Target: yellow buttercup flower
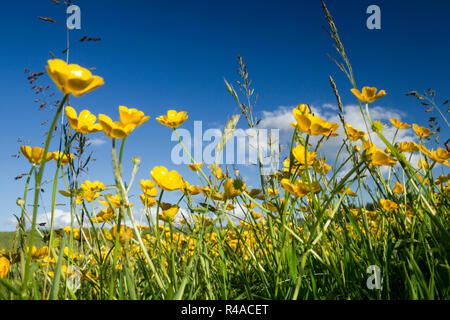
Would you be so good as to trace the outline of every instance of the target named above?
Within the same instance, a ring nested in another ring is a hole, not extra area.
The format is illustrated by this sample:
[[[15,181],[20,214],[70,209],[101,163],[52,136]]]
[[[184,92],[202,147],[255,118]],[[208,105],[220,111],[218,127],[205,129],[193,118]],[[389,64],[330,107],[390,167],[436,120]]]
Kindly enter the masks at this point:
[[[367,152],[370,149],[375,147],[375,145],[371,142],[369,141],[371,140],[367,140],[363,139],[362,146],[363,146],[363,150]]]
[[[245,208],[252,209],[253,209],[257,206],[253,203],[248,203],[250,204],[245,204],[243,205]]]
[[[79,240],[81,237],[81,232],[79,228],[72,228],[68,226],[69,227],[64,227],[62,230],[67,234],[73,234],[73,238],[77,240]]]
[[[415,175],[418,181],[423,184],[429,186],[429,182],[428,179],[426,179],[419,174],[417,174]]]
[[[279,210],[275,204],[269,201],[270,202],[265,202],[261,205],[265,208],[273,212],[278,213],[279,211]],[[284,199],[280,199],[281,204],[280,205],[284,202]]]
[[[101,131],[103,127],[99,123],[95,123],[96,119],[97,119],[95,115],[91,114],[89,110],[82,110],[78,117],[74,108],[67,106],[65,109],[67,118],[71,128],[83,134],[93,133]]]
[[[69,162],[69,161],[74,159],[76,157],[72,154],[67,155],[59,151],[57,151],[52,153],[52,158],[58,163],[60,160],[61,162],[59,163],[63,166],[67,165]]]
[[[321,189],[321,187],[319,183],[317,182],[313,182],[311,183],[311,187],[310,189],[309,183],[306,181],[295,180],[295,187],[299,195],[299,197],[302,197],[310,194],[311,193],[311,189],[312,188],[312,193],[316,193],[320,191]]]
[[[445,176],[446,175],[442,175],[438,176],[435,182],[436,184],[440,185],[446,183],[448,181],[450,181],[450,173]]]
[[[110,207],[110,202],[114,209],[115,208],[120,208],[121,205],[119,196],[117,193],[114,197],[112,194],[108,194],[104,196],[105,198],[105,200],[98,200],[98,202],[108,207]],[[128,203],[128,205],[125,203],[122,204],[126,207],[126,208],[135,206],[131,203]]]
[[[412,141],[405,141],[407,142],[403,142],[397,143],[397,148],[398,148],[400,152],[406,152],[411,153],[419,151],[419,145]]]
[[[134,108],[130,109],[124,106],[119,106],[120,120],[122,124],[126,126],[129,125],[133,125],[137,127],[149,120],[150,116],[145,116],[145,114],[141,111]]]
[[[121,224],[119,231],[119,240],[122,244],[132,239],[133,237],[133,230],[129,227],[122,225]],[[113,241],[115,241],[116,236],[118,227],[116,225],[110,229],[111,234],[113,238]]]
[[[46,246],[42,247],[43,248],[38,249],[34,246],[33,245],[31,251],[32,259],[36,260],[44,258],[46,256],[48,256],[49,250],[50,249]],[[28,249],[27,250],[28,252]]]
[[[297,107],[293,110],[294,116],[297,112],[297,114],[301,114],[305,115],[309,113],[309,106],[306,104],[300,104],[296,106]]]
[[[314,135],[334,136],[339,136],[335,132],[339,126],[337,123],[333,123],[326,121],[319,117],[314,115],[310,114],[308,108],[301,105],[299,105],[303,107],[296,107],[293,111],[294,116],[297,122],[291,125],[300,132],[304,132],[310,135]]]
[[[396,182],[393,189],[393,192],[397,194],[403,194],[405,191],[405,189],[403,185],[398,182]]]
[[[394,202],[390,200],[386,199],[380,199],[380,203],[383,209],[389,212],[390,212],[397,209],[398,207],[398,205]]]
[[[135,227],[141,231],[148,230],[149,228],[149,226],[138,225]]]
[[[164,209],[160,215],[158,217],[159,219],[164,221],[168,223],[173,223],[176,215],[178,213],[179,207],[175,206],[171,206],[168,208]]]
[[[92,75],[92,73],[87,69],[75,64],[68,64],[60,59],[54,59],[52,60],[48,60],[48,66],[46,66],[46,70],[51,78],[57,86],[64,94],[68,94],[72,93],[74,96],[78,97],[103,85],[105,81],[101,77]]]
[[[435,132],[431,132],[431,130],[427,128],[416,125],[418,124],[413,124],[413,129],[417,136],[424,138],[428,137],[434,134],[435,134]]]
[[[358,89],[352,88],[351,91],[360,101],[364,102],[371,103],[380,98],[386,95],[386,94],[385,90],[380,90],[377,94],[377,88],[373,87],[363,87],[362,90],[362,94]]]
[[[10,261],[6,257],[0,256],[0,278],[5,278],[9,270],[10,265]]]
[[[200,188],[200,192],[206,197],[209,197],[212,192],[210,188],[206,186]]]
[[[226,210],[234,210],[236,207],[234,204],[230,203],[228,205],[227,203]]]
[[[98,181],[90,182],[92,181],[86,180],[81,185],[82,193],[76,197],[76,203],[81,204],[84,198],[87,202],[91,202],[96,198],[100,197],[100,192],[104,190],[105,188],[104,184]]]
[[[166,126],[170,128],[176,128],[186,121],[188,118],[187,112],[185,111],[178,112],[175,110],[168,110],[166,115],[160,115],[162,116],[156,118],[157,121]]]
[[[214,176],[219,180],[223,179],[227,177],[226,174],[223,173],[221,168],[220,166],[216,166],[216,164],[212,164],[212,165],[208,167],[211,171]]]
[[[35,164],[40,164],[41,161],[44,153],[44,149],[39,147],[35,147],[31,148],[30,146],[21,146],[20,149],[23,155],[28,159],[30,163]],[[53,154],[51,152],[47,152],[45,162],[49,161],[53,158]]]
[[[357,197],[358,195],[349,189],[348,189],[346,193],[346,195],[353,197]],[[344,187],[339,191],[338,192],[339,194],[343,194],[346,188]]]
[[[412,126],[410,125],[409,124],[400,122],[398,119],[392,118],[388,120],[395,126],[395,127],[399,129],[404,129],[409,128]]]
[[[418,166],[420,169],[427,170],[429,169],[429,165],[425,160],[419,159],[418,164]]]
[[[312,165],[318,153],[314,152],[305,152],[305,147],[301,145],[297,145],[292,151],[293,155],[300,165],[305,165],[307,162],[309,167],[310,166]]]
[[[326,174],[331,170],[331,166],[325,163],[325,159],[321,158],[315,161],[313,166],[316,172],[319,173]]]
[[[223,197],[225,200],[233,198],[240,195],[245,189],[246,188],[246,184],[241,179],[237,179],[233,180],[234,179],[229,179],[225,182],[224,187],[224,192]]]
[[[285,190],[297,197],[303,197],[309,194],[310,194],[312,187],[312,192],[314,193],[319,192],[321,188],[319,183],[317,182],[312,182],[311,184],[311,188],[310,187],[308,182],[305,182],[300,180],[296,180],[294,184],[288,179],[285,178],[281,180],[281,184]]]
[[[289,171],[290,163],[290,158],[286,158],[283,162],[283,166],[282,170],[283,172],[287,172]],[[294,160],[292,164],[291,173],[295,172],[300,166],[294,157],[293,161]],[[311,164],[312,163],[308,162],[308,165],[311,166]]]
[[[184,194],[195,195],[199,194],[201,191],[199,186],[191,185],[186,181],[185,180],[185,184],[183,188],[182,187],[182,191]]]
[[[450,160],[450,152],[449,152],[445,149],[441,148],[437,148],[436,151],[432,150],[431,153],[431,157],[430,157],[432,160],[437,162],[446,164],[448,167],[449,165],[447,161],[449,158]]]
[[[144,194],[150,197],[154,197],[157,196],[158,192],[158,188],[157,190],[156,185],[152,180],[140,180],[140,185],[142,190]]]
[[[95,217],[91,218],[91,221],[94,223],[100,223],[112,220],[116,218],[116,215],[114,211],[109,207],[107,209],[103,209],[99,211]]]
[[[390,166],[394,165],[397,161],[396,160],[391,158],[385,153],[381,150],[377,148],[376,148],[374,152],[371,157],[371,165],[379,166],[384,165]]]
[[[204,162],[200,162],[202,163],[195,163],[187,165],[186,165],[189,169],[193,171],[197,171],[201,169],[204,164]]]
[[[449,160],[450,158],[450,152],[449,152],[445,149],[441,148],[437,148],[436,151],[432,150],[428,150],[425,146],[421,145],[419,147],[422,152],[432,160],[436,162],[446,164],[444,165],[450,166],[447,160]]]
[[[169,191],[177,190],[183,188],[184,184],[181,175],[177,171],[173,170],[169,172],[168,169],[162,166],[155,166],[151,172],[152,179],[158,184],[158,186],[162,189]]]
[[[155,198],[146,195],[146,194],[142,194],[141,193],[140,198],[143,204],[144,205],[150,208],[151,207],[157,204],[157,200],[156,202]]]
[[[117,121],[113,122],[109,117],[103,114],[99,114],[98,119],[106,136],[110,138],[121,139],[126,137],[137,127],[133,124],[125,124],[121,122]]]
[[[210,198],[214,200],[217,200],[222,201],[223,199],[223,194],[219,193],[216,193],[209,188],[208,186],[204,186],[204,187],[199,188],[200,191],[205,197]]]
[[[252,210],[250,210],[250,212],[253,218],[256,220],[262,217],[262,214],[254,211]]]
[[[390,158],[388,154],[384,153],[381,149],[377,148],[376,148],[374,144],[368,141],[363,141],[363,145],[364,151],[363,157],[369,161],[369,165],[374,166],[380,166],[384,165],[391,166],[395,164],[396,164],[397,160]]]
[[[366,139],[366,133],[355,128],[353,128],[350,124],[346,124],[347,133],[347,137],[352,141],[356,141],[360,139]]]

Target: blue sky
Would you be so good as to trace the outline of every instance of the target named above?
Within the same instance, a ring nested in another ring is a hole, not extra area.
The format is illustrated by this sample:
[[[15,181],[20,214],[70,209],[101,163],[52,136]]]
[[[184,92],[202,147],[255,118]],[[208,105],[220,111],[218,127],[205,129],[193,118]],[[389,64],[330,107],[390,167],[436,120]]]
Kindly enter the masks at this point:
[[[259,99],[254,113],[268,123],[282,119],[287,109],[301,103],[309,103],[331,117],[334,110],[322,106],[336,102],[328,81],[328,75],[333,75],[345,106],[357,103],[350,91],[350,83],[326,54],[336,56],[330,39],[322,27],[327,25],[319,1],[137,1],[81,1],[74,1],[81,9],[81,30],[70,31],[71,48],[69,61],[87,67],[96,67],[93,73],[104,77],[105,86],[80,98],[71,98],[72,106],[78,111],[86,108],[95,114],[104,113],[117,120],[119,104],[140,109],[152,117],[147,123],[135,130],[127,141],[125,162],[130,163],[132,156],[139,155],[143,161],[137,179],[150,179],[150,169],[157,165],[165,165],[170,169],[176,169],[195,184],[194,175],[183,167],[170,163],[170,154],[175,143],[170,141],[170,131],[154,119],[169,109],[186,110],[190,117],[183,127],[192,130],[194,120],[202,120],[204,128],[222,128],[229,117],[238,112],[238,108],[225,88],[223,79],[236,80],[237,55],[243,55]],[[327,5],[334,18],[354,70],[358,85],[374,86],[389,92],[378,104],[380,119],[390,110],[404,121],[425,126],[429,116],[414,98],[404,96],[407,91],[435,88],[440,102],[449,98],[450,88],[448,55],[450,51],[448,15],[450,7],[449,1],[346,1],[328,0]],[[11,230],[15,226],[6,221],[19,212],[14,200],[23,194],[24,179],[15,181],[14,177],[29,170],[28,162],[24,158],[16,159],[10,156],[17,153],[21,144],[16,139],[29,140],[32,146],[41,144],[47,127],[39,125],[52,115],[53,110],[37,110],[39,105],[33,102],[36,96],[27,81],[24,67],[36,72],[44,71],[50,50],[59,58],[66,59],[62,52],[66,44],[65,7],[46,0],[11,2],[4,4],[0,21],[2,38],[0,87],[2,91],[1,109],[3,115],[0,164],[3,170],[0,188],[2,207],[0,214],[0,230]],[[90,138],[107,142],[93,147],[95,160],[86,179],[113,182],[109,152],[110,142],[101,132]],[[366,8],[373,3],[381,7],[381,30],[367,30],[366,25]],[[99,42],[77,43],[84,35],[102,38]],[[42,22],[37,16],[53,18],[58,23]],[[443,127],[441,142],[447,140],[450,132]],[[51,164],[46,169],[48,180],[55,165]],[[50,83],[45,74],[40,81],[44,84]],[[129,172],[132,166],[125,164],[124,171]],[[50,91],[59,94],[52,83]],[[245,127],[242,118],[239,127]],[[43,199],[49,196],[47,189]]]

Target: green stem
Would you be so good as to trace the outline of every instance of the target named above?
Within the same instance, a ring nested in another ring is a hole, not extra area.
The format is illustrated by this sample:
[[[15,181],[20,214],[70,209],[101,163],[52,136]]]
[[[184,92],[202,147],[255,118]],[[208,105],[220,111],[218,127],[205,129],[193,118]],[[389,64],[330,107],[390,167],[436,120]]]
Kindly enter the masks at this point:
[[[52,121],[47,137],[43,154],[40,164],[38,172],[35,178],[35,189],[34,204],[32,222],[28,247],[29,249],[27,255],[25,266],[25,272],[21,290],[22,294],[23,294],[27,286],[30,274],[31,250],[34,240],[34,235],[36,228],[36,223],[38,203],[39,195],[41,187],[41,181],[43,174],[45,166],[47,153],[52,137],[53,132],[58,118],[68,97],[66,93],[60,103]]]

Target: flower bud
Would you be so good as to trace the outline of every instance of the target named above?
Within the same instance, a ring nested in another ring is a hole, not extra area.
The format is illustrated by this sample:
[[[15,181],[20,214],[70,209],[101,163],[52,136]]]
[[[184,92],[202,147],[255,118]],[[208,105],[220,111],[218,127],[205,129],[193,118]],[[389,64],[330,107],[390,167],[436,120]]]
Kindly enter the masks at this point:
[[[23,208],[25,206],[25,202],[24,199],[23,199],[19,197],[18,199],[17,197],[16,203],[19,207]]]
[[[139,156],[136,156],[132,158],[132,161],[135,166],[139,165],[140,164],[140,160],[141,161]]]
[[[383,130],[383,125],[380,121],[377,121],[373,122],[372,126],[372,130],[377,133],[381,132],[382,128]]]

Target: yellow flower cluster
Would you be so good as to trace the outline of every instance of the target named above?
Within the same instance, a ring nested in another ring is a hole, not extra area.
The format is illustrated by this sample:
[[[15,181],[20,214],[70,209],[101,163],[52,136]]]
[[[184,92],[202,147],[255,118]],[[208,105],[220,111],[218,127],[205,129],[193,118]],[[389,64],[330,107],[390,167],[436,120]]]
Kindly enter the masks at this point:
[[[80,204],[85,200],[89,202],[91,202],[95,199],[101,197],[100,192],[101,192],[106,189],[105,188],[104,184],[102,182],[96,181],[92,182],[88,180],[85,180],[81,185],[81,194],[77,195],[76,199],[76,203]]]
[[[299,104],[293,111],[294,116],[296,120],[296,124],[293,124],[293,127],[297,129],[299,132],[303,132],[313,136],[320,135],[329,137],[338,136],[335,132],[338,129],[339,125],[335,123],[328,122],[317,116],[315,116],[309,112],[309,107],[305,104]]]
[[[39,147],[21,146],[20,149],[21,153],[29,160],[29,162],[35,165],[40,164],[44,155],[44,149]],[[54,152],[46,152],[45,162],[54,159],[57,164],[60,160],[60,165],[66,166],[70,162],[68,161],[73,161],[75,157],[73,154],[65,154],[59,151]]]

